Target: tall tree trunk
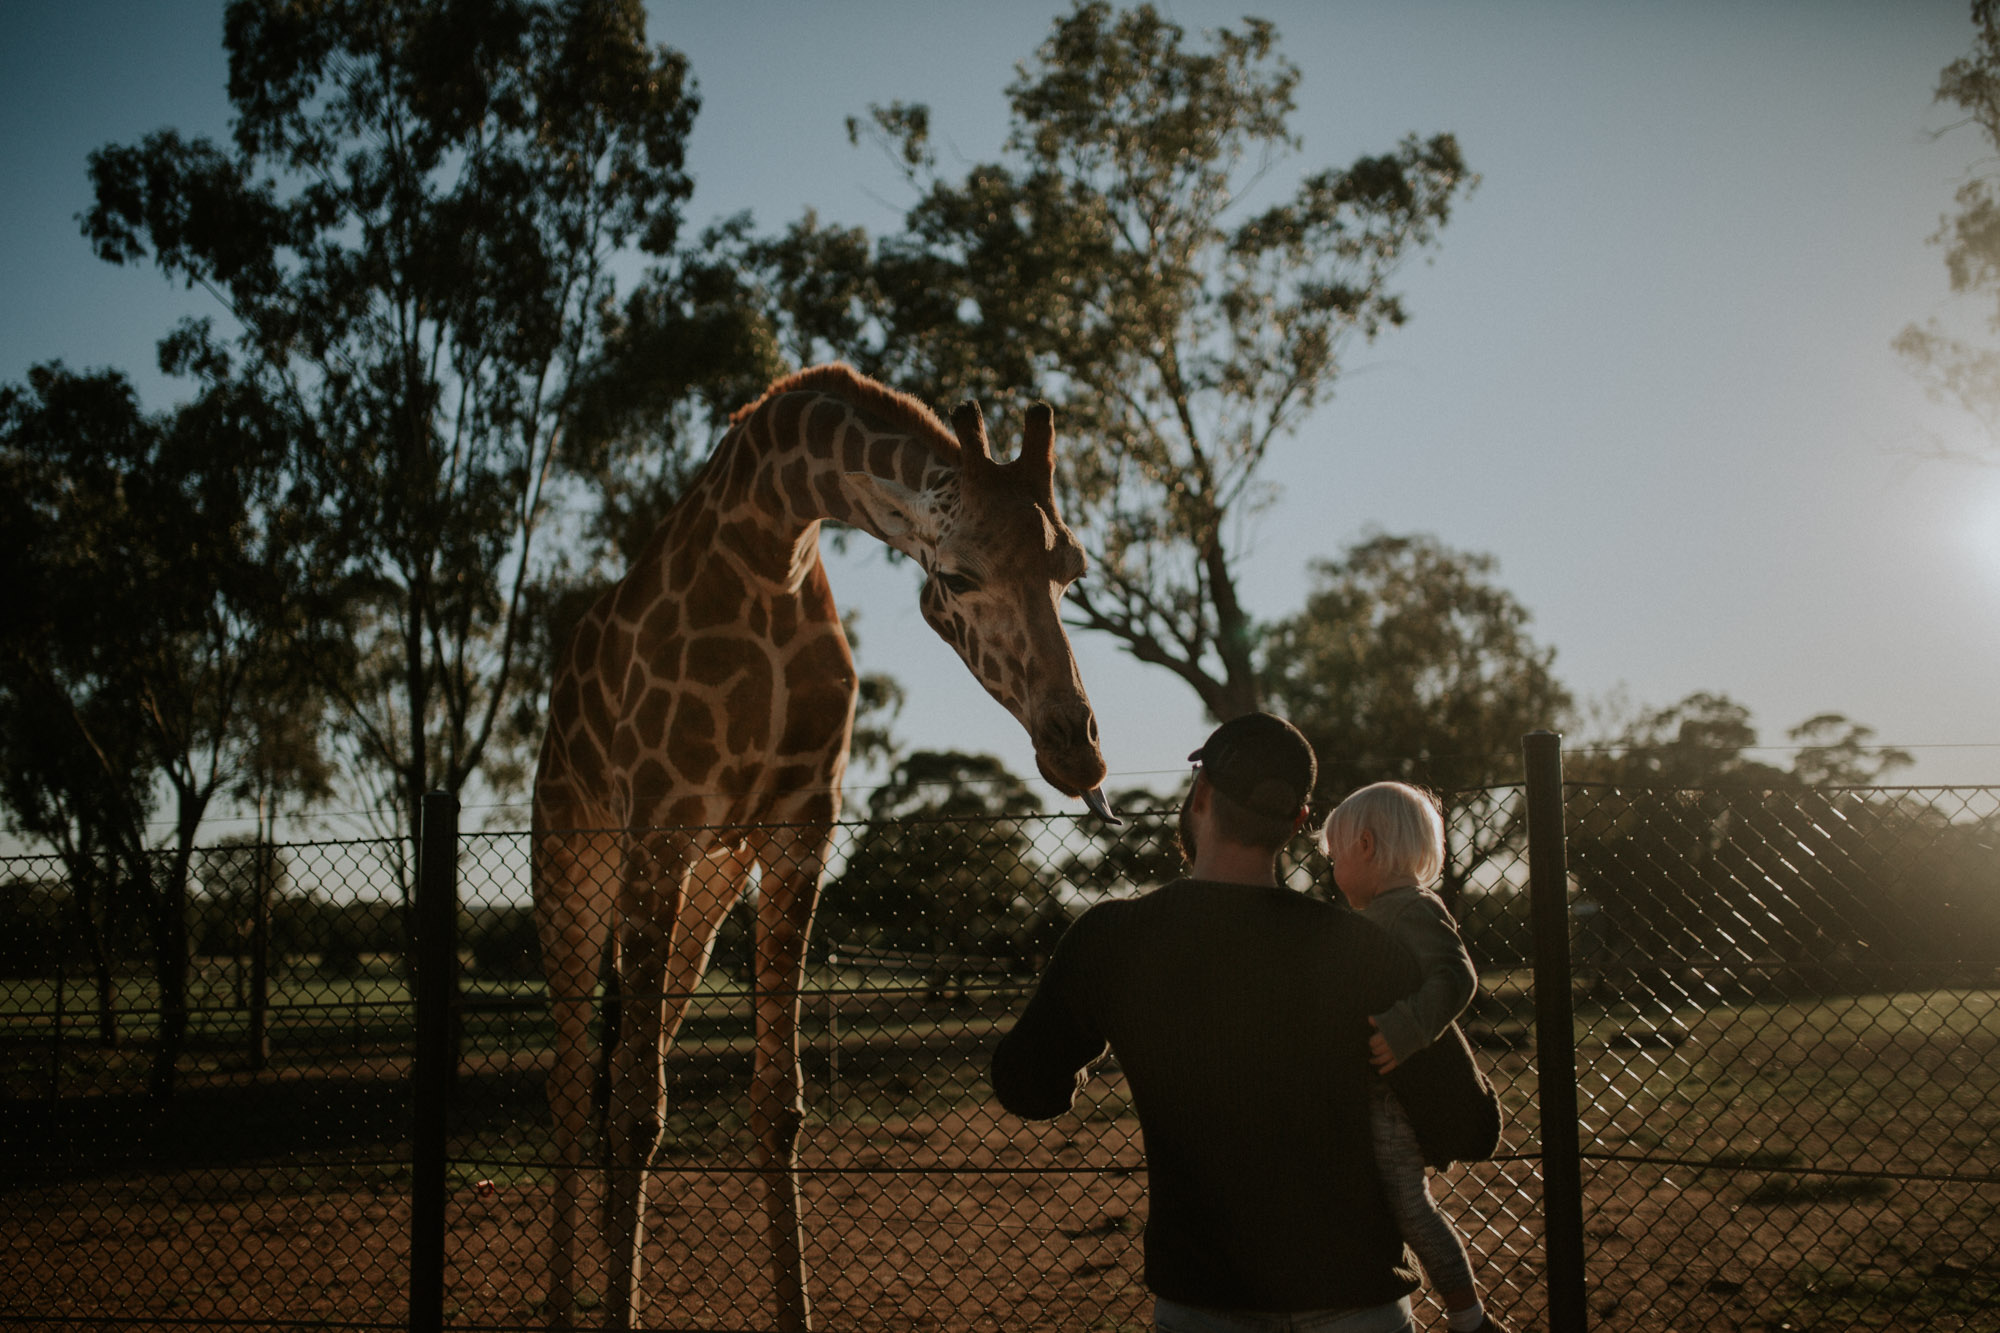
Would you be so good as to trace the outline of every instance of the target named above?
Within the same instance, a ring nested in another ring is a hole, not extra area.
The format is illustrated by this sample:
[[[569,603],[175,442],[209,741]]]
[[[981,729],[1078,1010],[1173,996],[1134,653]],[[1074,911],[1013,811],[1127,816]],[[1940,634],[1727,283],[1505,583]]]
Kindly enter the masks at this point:
[[[251,1070],[262,1070],[267,1066],[270,1049],[268,1033],[269,991],[270,915],[275,865],[271,825],[267,822],[266,795],[260,791],[258,798],[257,835],[254,861],[248,1009],[248,1053]]]
[[[155,960],[160,1010],[159,1034],[149,1077],[149,1095],[155,1103],[164,1104],[175,1092],[178,1059],[185,1046],[189,1022],[187,983],[189,966],[188,887],[194,840],[206,805],[206,797],[184,790],[179,796],[176,846],[166,872],[166,883],[153,891]]]
[[[1215,697],[1206,701],[1218,722],[1263,709],[1263,687],[1254,666],[1255,629],[1251,618],[1238,598],[1226,555],[1218,543],[1205,554],[1210,590],[1217,617],[1217,649],[1225,676]]]
[[[96,1007],[99,1041],[108,1049],[117,1049],[122,1041],[114,979],[109,951],[104,932],[91,908],[91,899],[101,896],[87,886],[89,878],[99,873],[97,865],[72,864],[71,869],[71,905],[79,937],[83,940],[96,992]]]
[[[186,993],[187,951],[184,880],[179,893],[175,892],[172,869],[168,870],[169,884],[153,888],[149,895],[155,978],[159,994],[158,1032],[148,1079],[148,1097],[158,1105],[170,1100],[175,1090],[178,1058],[185,1042],[187,1023]]]

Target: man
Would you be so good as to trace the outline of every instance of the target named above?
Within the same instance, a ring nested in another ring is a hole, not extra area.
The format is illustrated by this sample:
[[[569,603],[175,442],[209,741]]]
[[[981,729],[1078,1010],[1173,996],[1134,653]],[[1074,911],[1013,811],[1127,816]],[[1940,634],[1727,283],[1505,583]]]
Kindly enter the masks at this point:
[[[1168,1333],[1269,1329],[1340,1333],[1409,1333],[1416,1275],[1384,1200],[1371,1145],[1367,1092],[1369,1020],[1416,986],[1413,960],[1357,915],[1278,886],[1276,856],[1307,819],[1317,760],[1301,733],[1272,714],[1255,713],[1224,723],[1193,755],[1195,775],[1181,813],[1181,842],[1191,873],[1140,898],[1094,906],[1063,935],[1033,998],[994,1054],[992,1078],[1001,1105],[1026,1118],[1049,1119],[1067,1111],[1087,1069],[1109,1046],[1131,1088],[1150,1171],[1145,1260],[1157,1328]]]

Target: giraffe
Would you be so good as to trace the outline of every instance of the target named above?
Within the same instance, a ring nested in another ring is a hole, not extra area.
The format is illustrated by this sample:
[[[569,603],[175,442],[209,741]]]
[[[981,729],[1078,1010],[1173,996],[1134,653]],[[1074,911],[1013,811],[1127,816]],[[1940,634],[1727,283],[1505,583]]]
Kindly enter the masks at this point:
[[[559,1142],[547,1312],[552,1327],[571,1326],[583,1211],[585,1129],[590,1122],[592,994],[601,976],[620,996],[601,1109],[609,1271],[602,1316],[607,1327],[630,1328],[643,1312],[644,1171],[664,1125],[663,1054],[707,965],[717,928],[757,866],[755,1049],[751,1094],[754,1164],[763,1175],[779,1328],[810,1328],[795,1164],[803,1107],[795,1037],[805,946],[838,812],[858,681],[818,551],[822,520],[849,523],[913,558],[923,571],[920,612],[984,686],[1029,732],[1043,778],[1108,821],[1096,724],[1058,612],[1063,590],[1085,570],[1082,548],[1057,514],[1053,496],[1053,413],[1042,403],[1028,410],[1020,456],[1004,466],[992,458],[979,405],[961,403],[950,430],[923,404],[834,363],[782,378],[735,417],[702,470],[665,516],[633,567],[585,615],[554,678],[534,789],[532,878],[537,926],[558,1032],[548,1086]]]

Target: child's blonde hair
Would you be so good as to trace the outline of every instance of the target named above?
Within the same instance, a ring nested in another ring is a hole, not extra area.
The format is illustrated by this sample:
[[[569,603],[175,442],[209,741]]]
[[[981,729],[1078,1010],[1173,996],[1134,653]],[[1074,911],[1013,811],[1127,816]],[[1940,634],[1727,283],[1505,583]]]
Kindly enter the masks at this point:
[[[1390,875],[1412,877],[1419,888],[1427,885],[1441,874],[1444,858],[1443,822],[1436,802],[1428,793],[1402,782],[1384,781],[1361,788],[1342,801],[1325,820],[1322,831],[1324,848],[1330,858],[1366,830],[1374,834],[1376,862]]]

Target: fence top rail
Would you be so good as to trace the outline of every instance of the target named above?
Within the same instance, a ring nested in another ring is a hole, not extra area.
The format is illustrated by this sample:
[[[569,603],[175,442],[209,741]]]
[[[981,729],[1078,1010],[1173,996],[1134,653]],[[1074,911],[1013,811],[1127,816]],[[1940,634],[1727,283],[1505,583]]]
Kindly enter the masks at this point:
[[[1776,786],[1765,784],[1723,782],[1702,785],[1566,779],[1563,784],[1566,789],[1612,790],[1661,794],[1761,794],[1795,798],[1819,794],[1862,794],[1935,796],[1969,794],[1986,794],[2000,796],[2000,784],[1866,785],[1818,785]]]
[[[1005,956],[922,952],[835,943],[830,946],[828,957],[830,964],[889,971],[904,971],[922,974],[941,972],[967,973],[974,972],[1010,976],[1019,965],[1014,959]]]
[[[830,827],[851,835],[885,827],[1066,825],[1097,837],[1116,839],[1137,828],[1149,828],[1177,816],[1175,805],[1124,812],[1124,827],[1102,826],[1086,811],[939,814],[878,818],[846,817],[825,825],[809,822],[746,822],[723,825],[660,825],[634,829],[616,827],[460,829],[460,842],[491,842],[538,836],[597,836],[621,838],[634,834],[683,833],[735,836],[754,831]],[[2000,784],[1835,785],[1793,786],[1724,782],[1699,785],[1564,778],[1564,792],[1612,792],[1629,794],[1698,796],[1715,795],[1771,797],[1795,801],[1811,797],[1903,798],[1937,804],[1955,800],[1966,806],[1987,798],[2000,803]],[[207,843],[191,849],[197,857],[261,847],[294,853],[373,849],[384,855],[413,854],[416,840],[399,834],[252,843]],[[56,849],[22,851],[0,855],[0,882],[41,874],[64,861]],[[1522,783],[1504,783],[1438,792],[1447,803],[1522,791]],[[152,848],[145,853],[147,860],[173,857],[173,848]]]
[[[634,828],[620,827],[573,827],[536,830],[524,828],[460,832],[460,839],[582,835],[622,837],[633,833],[720,832],[730,833],[824,827],[859,830],[889,826],[1066,823],[1097,829],[1106,828],[1087,812],[1033,812],[1000,814],[980,813],[899,816],[878,818],[841,818],[828,825],[820,821],[744,822],[710,825],[651,825]],[[1120,816],[1138,820],[1166,819],[1177,814],[1171,810],[1148,811]]]
[[[189,850],[196,856],[220,853],[236,854],[263,849],[297,851],[374,848],[410,851],[415,847],[415,840],[407,836],[370,835],[350,838],[321,838],[295,841],[275,840],[263,842],[221,842],[197,844]],[[42,864],[65,861],[65,854],[55,847],[45,850],[16,852],[0,855],[0,871],[9,866]],[[147,847],[136,855],[147,861],[169,860],[179,854],[177,847]],[[107,853],[90,859],[105,863],[122,857],[124,853]]]

